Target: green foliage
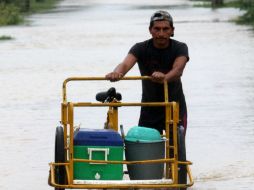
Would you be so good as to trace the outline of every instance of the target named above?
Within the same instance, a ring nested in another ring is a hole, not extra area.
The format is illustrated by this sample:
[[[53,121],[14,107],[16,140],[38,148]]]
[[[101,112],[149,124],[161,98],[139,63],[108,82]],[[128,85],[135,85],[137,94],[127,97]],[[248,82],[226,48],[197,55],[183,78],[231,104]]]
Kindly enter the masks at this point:
[[[60,0],[30,0],[31,8],[30,7],[30,12],[38,12],[50,9],[55,7],[55,4]]]
[[[54,7],[55,5],[59,0],[0,0],[0,4],[10,5],[14,5],[19,8],[19,11],[23,13],[27,13],[38,12],[49,9]]]
[[[8,4],[8,5],[4,3],[0,3],[0,26],[3,25],[12,25],[17,24],[23,21],[23,18],[21,17],[19,8],[13,4]]]
[[[241,8],[246,9],[247,9],[251,8],[254,4],[254,2],[251,0],[239,0],[240,4],[241,4]]]
[[[8,4],[12,4],[16,2],[16,0],[0,0],[0,3]]]
[[[7,5],[12,4],[19,8],[19,9],[21,12],[25,12],[29,11],[30,7],[30,1],[32,0],[0,0],[0,2],[1,2]]]
[[[241,0],[239,1],[241,5],[240,8],[246,10],[246,13],[238,19],[238,23],[243,23],[250,24],[254,25],[254,1],[252,0]]]

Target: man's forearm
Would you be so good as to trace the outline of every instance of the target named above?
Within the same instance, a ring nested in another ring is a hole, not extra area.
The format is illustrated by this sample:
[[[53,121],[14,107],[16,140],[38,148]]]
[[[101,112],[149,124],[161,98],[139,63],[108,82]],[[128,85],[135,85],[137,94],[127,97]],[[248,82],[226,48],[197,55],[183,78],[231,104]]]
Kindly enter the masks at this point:
[[[117,65],[118,66],[114,69],[113,73],[114,72],[124,75],[123,76],[127,73],[127,69],[125,68],[123,64],[121,64]]]
[[[168,82],[170,82],[178,80],[181,78],[183,72],[182,71],[177,69],[174,69],[170,71],[166,74],[165,75],[165,80]]]

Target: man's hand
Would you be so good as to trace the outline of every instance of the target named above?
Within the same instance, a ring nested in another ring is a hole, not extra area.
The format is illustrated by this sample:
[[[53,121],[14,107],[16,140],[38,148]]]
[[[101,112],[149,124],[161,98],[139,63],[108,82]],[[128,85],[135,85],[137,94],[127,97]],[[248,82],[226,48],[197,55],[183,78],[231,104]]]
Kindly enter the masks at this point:
[[[164,82],[166,79],[166,75],[164,73],[155,71],[155,72],[152,73],[151,77],[153,82],[161,83],[165,83]]]
[[[112,82],[119,81],[123,76],[123,74],[118,72],[110,72],[112,73],[108,73],[105,77],[107,77],[105,78],[111,81]]]

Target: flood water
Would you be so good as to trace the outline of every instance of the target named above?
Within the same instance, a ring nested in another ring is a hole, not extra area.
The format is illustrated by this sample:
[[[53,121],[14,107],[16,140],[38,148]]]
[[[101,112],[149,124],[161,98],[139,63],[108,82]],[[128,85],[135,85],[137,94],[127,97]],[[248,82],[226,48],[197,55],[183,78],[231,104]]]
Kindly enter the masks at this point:
[[[62,81],[66,78],[72,76],[103,76],[114,68],[123,58],[134,43],[145,40],[150,37],[148,30],[149,18],[154,11],[160,9],[169,10],[175,20],[175,39],[186,42],[189,46],[190,58],[183,76],[183,84],[188,106],[187,154],[188,160],[193,162],[192,170],[195,182],[191,190],[238,190],[243,189],[254,190],[253,184],[254,178],[254,79],[254,34],[249,27],[237,25],[229,21],[242,14],[239,10],[230,8],[213,10],[206,8],[194,8],[190,2],[185,0],[175,0],[171,1],[161,0],[156,1],[148,0],[111,0],[107,1],[97,0],[65,0],[60,3],[57,9],[47,13],[32,15],[27,24],[20,26],[0,27],[0,35],[10,35],[16,39],[0,42],[0,83],[1,90],[0,113],[1,117],[0,152],[0,189],[7,190],[40,190],[53,189],[47,185],[47,180],[49,167],[48,163],[54,160],[54,145],[55,127],[59,125]],[[68,87],[68,99],[75,101],[94,101],[95,93],[114,85],[122,93],[123,101],[140,101],[140,81],[128,82],[122,81],[118,83],[100,82],[71,83]],[[77,110],[76,125],[91,128],[101,128],[105,119],[105,109],[100,110],[96,108],[92,110]],[[126,131],[137,123],[139,108],[130,108],[131,110],[120,108],[120,122],[126,127]],[[138,68],[135,66],[128,76],[139,75]]]

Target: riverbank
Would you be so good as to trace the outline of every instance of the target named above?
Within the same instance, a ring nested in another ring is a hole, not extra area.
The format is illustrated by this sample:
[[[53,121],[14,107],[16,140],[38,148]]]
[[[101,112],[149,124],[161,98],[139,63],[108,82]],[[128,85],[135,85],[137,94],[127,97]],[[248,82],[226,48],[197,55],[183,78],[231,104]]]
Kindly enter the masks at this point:
[[[1,1],[0,6],[0,27],[3,26],[15,25],[22,24],[25,22],[28,22],[25,17],[31,14],[42,12],[52,9],[56,7],[56,4],[61,0],[22,0],[24,1],[17,0],[14,0],[10,1]],[[15,37],[7,35],[2,35],[0,32],[0,41],[13,40]]]
[[[43,11],[54,8],[56,5],[60,0],[25,0],[21,1],[15,0],[11,0],[13,1],[1,1],[0,6],[0,26],[13,25],[21,24],[22,23],[26,21],[25,17],[33,13],[43,12]]]
[[[203,1],[197,1],[197,3],[193,6],[198,7],[208,7],[216,9],[221,8],[237,8],[241,10],[245,10],[246,12],[241,16],[234,20],[237,24],[251,25],[253,28],[254,30],[254,1],[246,0],[224,0],[222,4],[215,5],[217,6],[212,5],[211,1],[205,0],[201,0]],[[192,0],[194,1],[196,0]]]

